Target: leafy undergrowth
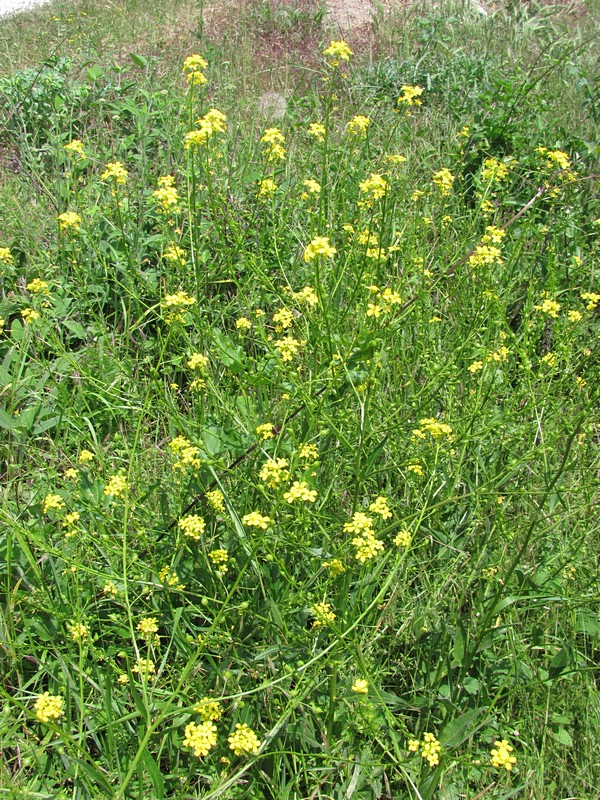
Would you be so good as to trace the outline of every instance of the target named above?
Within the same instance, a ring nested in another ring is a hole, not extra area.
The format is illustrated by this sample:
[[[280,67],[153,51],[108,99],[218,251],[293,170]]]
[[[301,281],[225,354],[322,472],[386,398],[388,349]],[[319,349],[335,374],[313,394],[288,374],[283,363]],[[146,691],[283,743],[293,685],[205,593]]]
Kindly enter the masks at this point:
[[[83,71],[62,58],[5,78],[0,90],[10,112],[5,138],[28,176],[7,179],[0,199],[6,223],[0,254],[2,278],[0,358],[2,462],[2,792],[14,797],[191,798],[420,798],[597,797],[599,792],[598,602],[599,330],[597,151],[593,138],[594,95],[589,80],[575,97],[561,98],[561,71],[567,63],[584,75],[580,45],[562,46],[510,80],[480,55],[444,54],[455,23],[449,20],[425,71],[415,53],[365,66],[340,41],[325,48],[311,94],[297,99],[276,127],[220,103],[211,85],[220,63],[187,57],[179,86],[162,86],[154,60],[135,55],[133,67]],[[421,22],[423,52],[431,52],[434,15]]]

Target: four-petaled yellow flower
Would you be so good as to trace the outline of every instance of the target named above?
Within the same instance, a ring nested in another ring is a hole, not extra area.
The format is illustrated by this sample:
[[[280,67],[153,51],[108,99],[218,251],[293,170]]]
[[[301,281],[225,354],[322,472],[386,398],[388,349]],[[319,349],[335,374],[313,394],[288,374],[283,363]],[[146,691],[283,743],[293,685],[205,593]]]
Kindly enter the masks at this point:
[[[318,236],[313,239],[306,247],[304,253],[304,260],[308,263],[318,256],[323,256],[327,258],[332,258],[338,252],[330,243],[328,237]]]

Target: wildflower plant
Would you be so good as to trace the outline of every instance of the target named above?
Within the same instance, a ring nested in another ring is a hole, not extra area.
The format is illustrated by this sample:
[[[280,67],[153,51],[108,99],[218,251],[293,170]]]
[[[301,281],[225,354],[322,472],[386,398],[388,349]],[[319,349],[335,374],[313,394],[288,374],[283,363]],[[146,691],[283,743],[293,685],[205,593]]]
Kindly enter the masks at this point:
[[[10,172],[0,198],[4,227],[0,253],[1,525],[3,711],[0,715],[0,763],[15,792],[80,797],[325,796],[506,796],[526,782],[533,795],[588,796],[597,783],[598,693],[592,666],[599,636],[594,593],[598,492],[598,210],[592,98],[583,76],[593,73],[573,30],[559,40],[580,89],[567,94],[555,62],[538,60],[556,33],[541,16],[526,32],[510,10],[495,13],[493,42],[486,23],[457,15],[472,39],[468,48],[447,8],[407,16],[401,36],[384,37],[391,15],[366,59],[359,39],[319,47],[281,119],[252,118],[254,77],[240,74],[241,65],[269,59],[245,52],[270,13],[270,25],[311,26],[304,10],[247,8],[257,24],[232,46],[210,35],[210,56],[169,47],[172,5],[159,3],[148,22],[164,52],[113,60],[102,74],[85,59],[89,101],[62,112],[59,96],[49,105],[44,148],[24,110],[55,90],[46,69],[15,99],[4,76],[0,85],[7,107],[6,154],[28,168]],[[88,28],[84,11],[59,25]]]

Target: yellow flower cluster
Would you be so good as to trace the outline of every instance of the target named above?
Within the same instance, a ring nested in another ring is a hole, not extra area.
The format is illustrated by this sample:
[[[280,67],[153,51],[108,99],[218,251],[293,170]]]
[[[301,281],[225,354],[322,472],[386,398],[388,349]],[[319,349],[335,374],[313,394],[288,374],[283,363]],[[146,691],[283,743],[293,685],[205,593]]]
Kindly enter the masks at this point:
[[[315,619],[313,624],[315,628],[324,627],[330,623],[334,622],[336,618],[336,614],[333,612],[331,604],[326,602],[320,602],[311,606],[311,611]]]
[[[176,572],[167,566],[165,566],[159,571],[158,576],[162,583],[168,587],[177,590],[182,590],[186,587],[181,582]]]
[[[135,673],[140,675],[145,678],[151,676],[155,675],[156,669],[154,662],[150,659],[144,658],[139,658],[137,662],[134,666],[132,670]]]
[[[330,243],[328,237],[319,236],[314,238],[306,247],[304,253],[304,261],[308,263],[319,256],[323,256],[327,258],[332,258],[338,252]]]
[[[284,493],[283,498],[290,504],[294,503],[297,500],[313,503],[316,501],[318,494],[316,490],[311,490],[309,489],[306,481],[294,481],[289,490]]]
[[[41,316],[39,312],[34,309],[28,308],[22,308],[20,313],[25,323],[29,324],[36,321],[40,319]]]
[[[47,723],[58,720],[65,713],[63,708],[64,702],[62,696],[53,696],[47,691],[37,696],[34,707],[36,717],[40,722]]]
[[[358,678],[353,683],[351,689],[354,692],[358,694],[368,694],[369,686],[368,681],[364,679]]]
[[[184,139],[184,148],[189,149],[195,146],[204,146],[216,133],[225,133],[227,129],[226,124],[226,115],[216,109],[212,108],[202,117],[195,121],[197,128],[187,134]]]
[[[300,303],[304,303],[312,307],[318,304],[318,298],[316,293],[312,286],[307,286],[297,292],[293,293],[293,299]]]
[[[187,467],[200,468],[202,462],[199,456],[200,450],[197,446],[192,445],[188,439],[182,436],[178,436],[169,443],[170,450],[177,456],[177,460],[173,463],[173,469],[184,469]]]
[[[74,537],[77,533],[77,530],[72,527],[80,520],[80,514],[76,511],[74,511],[66,514],[62,523],[63,528],[67,529],[65,536],[68,538]],[[77,473],[74,474],[77,476]]]
[[[258,182],[259,189],[257,194],[259,198],[266,199],[271,199],[274,195],[278,187],[274,180],[271,178],[266,178]]]
[[[183,291],[180,291],[174,294],[166,295],[163,301],[163,307],[168,310],[165,316],[165,323],[170,324],[177,322],[185,322],[185,313],[188,308],[196,303],[196,299],[192,297]]]
[[[218,574],[223,575],[227,572],[229,558],[228,551],[224,549],[216,549],[209,552],[208,555],[213,564],[217,569]]]
[[[239,756],[247,754],[257,754],[261,745],[260,741],[252,729],[246,724],[239,723],[235,725],[235,729],[228,738],[229,747],[235,754]]]
[[[474,252],[470,256],[468,260],[470,266],[476,268],[484,265],[495,264],[502,264],[501,249],[495,246],[482,244],[476,247]]]
[[[586,310],[590,311],[594,311],[597,307],[600,302],[600,294],[593,292],[584,292],[580,294],[581,300],[588,303],[586,305]]]
[[[369,117],[362,115],[356,115],[348,122],[347,128],[349,133],[355,136],[366,137],[368,128],[371,122]]]
[[[112,180],[117,185],[122,185],[126,183],[128,178],[128,173],[121,162],[107,162],[105,171],[101,175],[101,180],[106,181]]]
[[[90,463],[94,458],[94,454],[90,451],[86,449],[82,449],[80,453],[78,459],[78,464],[83,465]]]
[[[203,71],[208,65],[207,61],[199,54],[194,54],[187,57],[184,61],[183,68],[183,72],[187,73],[186,78],[187,83],[193,86],[198,86],[208,83]]]
[[[264,423],[256,427],[255,431],[260,440],[263,441],[274,438],[275,436],[274,428],[272,423]]]
[[[316,461],[319,457],[319,453],[317,445],[313,444],[304,444],[300,446],[299,454],[299,458],[304,460],[311,461]]]
[[[190,357],[187,363],[188,368],[192,370],[197,370],[203,372],[206,370],[209,364],[209,360],[207,356],[199,353],[193,353]]]
[[[42,510],[45,515],[50,510],[60,510],[64,508],[65,504],[61,496],[57,494],[48,494],[45,498],[42,505]]]
[[[211,720],[207,720],[199,724],[191,722],[186,726],[184,734],[183,747],[190,748],[193,752],[195,757],[199,758],[208,755],[209,751],[217,745],[217,728]]]
[[[434,173],[432,177],[432,181],[438,189],[441,196],[446,196],[450,194],[454,180],[454,176],[449,169],[444,168]]]
[[[166,247],[163,253],[163,256],[166,261],[174,265],[185,266],[187,260],[186,251],[182,248],[176,245],[171,244]]]
[[[306,131],[308,135],[315,138],[319,142],[323,142],[325,137],[326,130],[325,126],[321,123],[311,123]]]
[[[285,137],[278,127],[273,127],[265,130],[263,135],[260,140],[265,146],[263,154],[269,161],[284,160],[286,152],[284,147],[285,141]]]
[[[561,306],[558,302],[550,298],[546,292],[542,296],[542,302],[538,305],[535,306],[535,310],[540,311],[547,316],[553,318],[558,318]]]
[[[273,315],[273,322],[276,326],[276,330],[280,332],[291,327],[294,320],[294,313],[288,309],[282,308]]]
[[[311,195],[316,195],[318,196],[321,192],[321,186],[315,179],[310,178],[303,180],[303,186],[306,186],[307,192],[303,193],[301,197],[305,200]]]
[[[120,498],[128,491],[129,485],[124,475],[122,474],[118,474],[110,477],[109,480],[104,489],[104,494],[111,497]]]
[[[75,212],[64,212],[57,217],[59,224],[61,230],[65,231],[71,229],[76,232],[80,229],[81,219],[80,215]]]
[[[277,485],[289,479],[290,474],[287,469],[289,462],[283,458],[268,459],[263,465],[259,473],[259,478],[270,488],[276,488]]]
[[[344,524],[343,528],[344,532],[359,534],[352,539],[351,543],[356,549],[355,558],[362,563],[375,557],[384,549],[384,545],[382,541],[377,539],[373,530],[373,519],[362,512],[355,512],[351,521]]]
[[[221,512],[225,511],[225,506],[223,494],[220,490],[216,489],[217,490],[208,491],[206,494],[206,498],[210,506],[216,511]]]
[[[503,740],[494,742],[494,747],[491,751],[491,765],[497,769],[501,769],[503,768],[508,771],[512,770],[517,761],[516,757],[511,755],[514,749],[508,742],[507,740],[503,739]]]
[[[222,715],[222,711],[221,702],[212,700],[210,697],[204,696],[194,707],[194,711],[199,714],[204,721],[218,721]]]
[[[389,189],[389,182],[378,173],[371,173],[369,177],[363,181],[359,183],[359,189],[366,196],[364,200],[359,201],[359,205],[364,207],[371,208],[374,202],[384,197]]]
[[[452,440],[452,429],[449,424],[443,423],[434,418],[422,418],[420,421],[420,428],[413,431],[413,437],[418,438],[424,438],[427,433],[435,439],[441,438],[447,436]]]
[[[141,634],[143,639],[148,642],[154,639],[158,631],[158,620],[154,617],[150,617],[141,619],[136,628]]]
[[[0,261],[8,264],[13,265],[14,263],[13,257],[9,249],[5,247],[0,247]]]
[[[329,570],[331,576],[335,578],[344,573],[346,569],[344,565],[340,559],[333,559],[330,561],[323,561],[323,567]]]
[[[504,345],[502,345],[495,350],[491,352],[486,356],[486,360],[488,363],[491,362],[502,363],[508,360],[508,356],[510,355],[510,350]]]
[[[409,547],[412,540],[412,534],[407,530],[401,530],[396,536],[393,541],[396,546],[405,548]]]
[[[278,351],[283,362],[291,362],[301,347],[301,343],[291,336],[286,336],[281,339],[275,341],[274,344]]]
[[[509,168],[505,163],[493,158],[485,159],[481,175],[483,182],[495,182],[499,183],[506,178],[509,172]]]
[[[38,278],[36,278],[26,285],[27,290],[35,294],[49,295],[49,286],[47,282],[42,280]]]
[[[194,514],[188,515],[179,520],[178,526],[183,532],[185,536],[193,540],[198,541],[206,528],[206,524],[202,516]]]
[[[83,144],[79,139],[75,139],[63,147],[64,149],[69,155],[78,157],[80,159],[85,159],[87,158]]]
[[[82,623],[71,623],[68,628],[72,641],[84,643],[88,637],[89,631],[89,627]]]
[[[259,512],[255,511],[245,515],[242,519],[243,524],[250,527],[256,527],[265,531],[271,522],[271,519],[267,516],[262,516]]]
[[[323,54],[332,67],[337,67],[343,62],[349,62],[350,59],[353,53],[348,45],[345,41],[341,40],[334,41],[332,40],[328,46],[323,52]]]
[[[420,750],[422,758],[426,759],[432,768],[439,764],[439,758],[441,750],[441,744],[432,733],[425,733],[422,741],[411,739],[408,743],[408,749],[412,752],[417,752]]]
[[[422,100],[420,99],[425,89],[417,85],[404,85],[400,87],[402,93],[397,100],[398,105],[412,106],[416,105],[418,106],[422,105]]]
[[[175,185],[174,176],[167,175],[158,179],[158,188],[151,194],[155,200],[159,211],[166,214],[174,213],[179,211],[179,195]]]
[[[387,498],[383,496],[378,496],[374,501],[370,503],[369,507],[369,511],[373,513],[378,514],[384,520],[391,518],[392,514],[389,508]]]

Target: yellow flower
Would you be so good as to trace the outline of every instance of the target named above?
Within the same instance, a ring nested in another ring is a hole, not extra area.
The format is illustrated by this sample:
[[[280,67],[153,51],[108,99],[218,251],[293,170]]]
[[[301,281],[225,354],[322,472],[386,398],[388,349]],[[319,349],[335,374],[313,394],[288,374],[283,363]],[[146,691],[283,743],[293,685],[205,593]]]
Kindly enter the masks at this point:
[[[269,488],[276,488],[277,485],[287,480],[290,476],[289,472],[287,469],[289,462],[283,458],[268,459],[263,465],[259,473],[259,478],[266,483]]]
[[[66,479],[73,480],[78,478],[79,474],[77,470],[73,468],[68,468],[63,474]]]
[[[260,141],[266,145],[262,154],[266,156],[268,161],[281,160],[285,158],[286,149],[282,146],[285,144],[285,137],[279,128],[274,127],[266,129]]]
[[[421,744],[421,756],[428,761],[430,767],[432,768],[439,764],[439,756],[441,749],[441,744],[432,733],[425,733],[423,737],[423,741]]]
[[[236,320],[236,330],[250,330],[253,324],[251,320],[245,317],[241,317]]]
[[[323,561],[323,567],[328,569],[332,577],[335,578],[344,573],[346,569],[344,565],[340,559],[333,559],[330,561]]]
[[[344,532],[351,533],[357,533],[357,534],[372,530],[373,526],[373,519],[369,517],[362,512],[355,512],[350,522],[344,524],[343,528]]]
[[[145,678],[156,674],[156,670],[154,662],[150,659],[143,658],[139,658],[137,663],[134,666],[132,670],[135,673],[140,675]]]
[[[271,519],[267,516],[262,516],[259,512],[255,511],[245,515],[242,519],[243,524],[250,527],[257,527],[265,531],[270,523],[271,523]]]
[[[313,444],[304,444],[300,446],[299,454],[299,458],[310,461],[316,461],[319,457],[319,453],[317,445]]]
[[[104,594],[110,597],[114,597],[118,595],[118,590],[113,581],[109,581],[105,583],[102,590]]]
[[[313,307],[318,304],[318,298],[316,293],[312,286],[307,286],[297,292],[293,293],[293,297],[297,302],[301,303],[305,303],[310,306]]]
[[[40,313],[34,309],[28,308],[23,308],[20,312],[23,319],[26,324],[30,324],[40,319],[41,317]]]
[[[47,723],[58,720],[64,713],[63,707],[64,703],[62,696],[53,696],[47,691],[42,694],[38,695],[34,706],[36,717],[40,722]]]
[[[79,139],[75,139],[71,141],[71,142],[64,146],[64,150],[71,156],[76,156],[80,159],[86,159],[87,157],[85,152],[83,143]]]
[[[369,208],[372,207],[373,202],[384,197],[389,188],[389,184],[379,173],[371,173],[370,176],[359,184],[359,188],[362,193],[367,195],[367,198],[359,203]]]
[[[508,771],[512,770],[517,761],[516,757],[511,755],[514,749],[507,740],[503,739],[503,740],[494,742],[494,747],[491,751],[491,759],[490,759],[492,766],[498,769],[504,768]]]
[[[129,485],[123,474],[118,474],[110,477],[108,482],[104,489],[104,493],[105,495],[117,498],[121,497],[129,490]]]
[[[507,177],[509,170],[508,166],[504,163],[493,158],[485,159],[481,177],[484,182],[500,182]]]
[[[262,442],[263,441],[274,438],[275,436],[274,428],[272,423],[266,423],[256,426],[255,432]]]
[[[27,290],[35,294],[49,295],[49,286],[47,282],[42,280],[38,278],[36,278],[26,285]]]
[[[551,299],[545,294],[541,303],[541,304],[535,306],[535,310],[541,311],[541,312],[549,317],[554,318],[558,318],[561,305],[556,301]]]
[[[78,459],[78,462],[81,466],[90,462],[94,459],[94,455],[90,450],[85,449],[80,452]]]
[[[592,292],[583,292],[580,296],[583,301],[588,301],[586,306],[586,310],[590,311],[594,311],[597,307],[600,300],[600,294]]]
[[[177,245],[170,245],[165,248],[163,255],[164,259],[170,263],[185,266],[187,259],[185,250]]]
[[[174,184],[174,178],[169,175],[158,178],[158,182],[159,188],[154,191],[152,195],[156,202],[159,210],[164,213],[171,213],[179,211],[179,195]]]
[[[201,466],[201,460],[199,456],[200,450],[197,446],[192,445],[184,436],[178,436],[168,444],[174,454],[177,456],[177,460],[173,463],[173,469],[179,469],[183,470],[187,467],[191,467],[197,469]]]
[[[432,178],[433,182],[438,188],[442,196],[446,196],[449,195],[451,190],[454,179],[454,176],[447,167],[435,172]]]
[[[206,527],[203,517],[193,514],[195,515],[188,515],[179,520],[178,527],[183,531],[184,535],[191,539],[196,541],[199,540]]]
[[[187,363],[188,368],[194,370],[198,370],[204,372],[207,368],[209,364],[209,360],[207,356],[197,353],[192,354]]]
[[[213,564],[217,569],[219,575],[224,576],[228,569],[228,565],[227,563],[229,559],[228,551],[224,549],[216,549],[209,552],[208,555]]]
[[[382,496],[378,496],[369,506],[369,511],[377,514],[381,516],[383,520],[391,518],[392,514],[388,506],[388,501],[386,497]]]
[[[217,109],[212,108],[201,118],[194,122],[199,127],[185,135],[184,144],[185,149],[189,149],[194,146],[201,146],[207,143],[209,139],[217,133],[223,133],[227,131],[226,122],[226,115],[221,112]]]
[[[334,622],[336,618],[336,614],[333,612],[331,604],[326,602],[320,602],[311,606],[311,612],[315,618],[313,624],[315,628],[324,627],[330,623]]]
[[[80,215],[74,212],[64,212],[57,217],[61,230],[65,230],[72,229],[76,232],[79,230],[81,221],[82,221]]]
[[[368,694],[369,686],[368,681],[364,679],[358,678],[353,683],[351,689],[354,692],[358,694]]]
[[[89,633],[89,627],[82,623],[71,623],[68,627],[72,641],[84,643]]]
[[[286,501],[290,504],[294,503],[297,500],[313,503],[316,501],[318,495],[317,491],[308,489],[307,481],[294,481],[288,492],[285,492],[283,496]]]
[[[370,118],[363,115],[357,115],[351,119],[347,126],[348,132],[353,135],[357,136],[366,137],[368,128],[371,122]]]
[[[324,125],[320,123],[311,123],[307,130],[307,134],[315,138],[318,142],[323,142],[325,137],[326,129]]]
[[[229,747],[237,756],[248,754],[257,754],[261,745],[260,741],[252,729],[246,724],[238,724],[235,725],[235,729],[228,738]]]
[[[402,94],[398,97],[397,104],[402,105],[411,106],[415,105],[419,106],[423,103],[420,98],[424,91],[424,89],[417,85],[402,85],[401,90]]]
[[[280,332],[291,327],[294,320],[294,316],[293,312],[288,309],[283,308],[276,312],[273,317],[273,323],[275,324],[277,332]]]
[[[274,180],[270,178],[266,178],[258,182],[260,183],[257,185],[259,186],[258,195],[259,198],[270,199],[273,197],[278,187]]]
[[[450,425],[440,422],[434,418],[424,418],[420,420],[420,430],[421,434],[428,433],[434,438],[440,438],[446,436],[451,437],[452,429]],[[416,432],[412,432],[415,436]]]
[[[304,260],[308,263],[318,256],[323,256],[327,258],[331,258],[338,252],[330,243],[328,237],[319,236],[314,238],[306,247],[304,253]]]
[[[127,170],[124,168],[122,163],[117,161],[118,162],[111,162],[107,163],[105,171],[101,175],[101,180],[105,181],[114,180],[115,185],[122,185],[127,182],[128,174]]]
[[[208,755],[209,751],[217,745],[217,728],[211,720],[207,720],[199,724],[192,722],[187,725],[185,729],[183,744],[184,747],[192,749],[195,757],[199,758]]]
[[[0,262],[7,263],[13,265],[14,263],[13,257],[9,249],[5,247],[0,247]]]
[[[282,361],[287,362],[291,362],[300,348],[301,344],[291,336],[287,336],[274,342],[275,347],[278,349]]]
[[[482,370],[483,368],[483,361],[479,360],[475,360],[477,361],[472,362],[467,369],[470,373],[474,374]]]
[[[42,510],[45,515],[50,510],[60,510],[64,508],[65,504],[61,496],[57,494],[48,494],[45,498],[42,505]]]
[[[194,706],[194,711],[200,715],[204,721],[218,721],[222,715],[222,710],[221,703],[205,696]]]
[[[323,54],[327,59],[330,65],[334,67],[339,66],[341,62],[348,62],[353,53],[348,45],[345,41],[341,40],[336,41],[332,40],[327,48],[323,52]]]
[[[193,54],[185,58],[183,65],[183,71],[188,72],[200,70],[207,68],[208,63],[201,55],[197,54]]]
[[[412,535],[409,531],[405,530],[401,530],[393,540],[394,544],[398,547],[408,548],[412,540]]]
[[[315,180],[311,178],[303,180],[303,184],[306,188],[309,194],[319,195],[321,192],[321,185]]]
[[[371,530],[366,530],[362,536],[358,536],[351,540],[352,545],[356,548],[356,552],[355,556],[357,560],[363,563],[377,556],[384,549],[384,545],[382,541],[377,539]]]
[[[219,512],[224,512],[225,508],[224,498],[222,492],[218,489],[206,492],[206,497],[209,504],[215,510]]]
[[[141,634],[146,641],[152,640],[158,631],[158,620],[154,617],[147,618],[143,618],[138,624],[136,628]]]

